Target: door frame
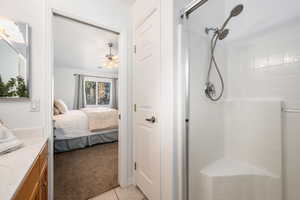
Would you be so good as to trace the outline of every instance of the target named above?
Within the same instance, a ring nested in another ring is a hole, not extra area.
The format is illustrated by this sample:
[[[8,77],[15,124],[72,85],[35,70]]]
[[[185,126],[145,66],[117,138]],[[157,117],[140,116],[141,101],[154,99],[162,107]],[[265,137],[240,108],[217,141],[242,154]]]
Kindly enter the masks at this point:
[[[48,179],[49,185],[48,192],[49,200],[54,200],[54,152],[53,143],[54,145],[53,123],[52,118],[53,114],[54,84],[54,62],[53,31],[53,19],[55,15],[59,15],[99,27],[101,27],[119,33],[119,40],[120,58],[121,64],[119,68],[119,85],[118,89],[119,97],[119,112],[121,115],[121,119],[119,122],[119,127],[118,142],[119,146],[118,151],[118,180],[121,187],[124,187],[131,184],[132,180],[130,174],[132,163],[129,162],[130,154],[129,130],[130,126],[128,124],[130,120],[128,114],[131,103],[127,101],[128,97],[128,56],[128,35],[126,30],[122,30],[109,24],[100,24],[97,22],[92,21],[79,16],[58,10],[52,8],[47,5],[46,20],[46,39],[45,43],[46,51],[45,65],[46,67],[45,90],[45,114],[46,112],[45,121],[45,134],[49,139],[49,170]]]

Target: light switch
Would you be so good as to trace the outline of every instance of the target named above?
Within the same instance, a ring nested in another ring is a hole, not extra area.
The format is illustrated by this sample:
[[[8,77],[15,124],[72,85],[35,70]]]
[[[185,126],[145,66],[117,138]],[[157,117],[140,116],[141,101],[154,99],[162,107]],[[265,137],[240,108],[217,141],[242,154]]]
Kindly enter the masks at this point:
[[[30,111],[33,112],[39,112],[40,110],[40,100],[35,99],[34,101],[34,98],[31,102],[31,106]]]

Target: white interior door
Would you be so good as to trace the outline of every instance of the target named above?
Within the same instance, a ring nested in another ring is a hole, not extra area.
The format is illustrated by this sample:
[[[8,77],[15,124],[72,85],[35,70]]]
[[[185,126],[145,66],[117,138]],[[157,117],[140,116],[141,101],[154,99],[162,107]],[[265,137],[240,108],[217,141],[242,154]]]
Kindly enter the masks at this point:
[[[135,111],[134,120],[135,150],[135,158],[136,166],[135,177],[137,185],[150,200],[160,200],[160,154],[161,150],[160,145],[160,123],[159,119],[160,93],[160,24],[160,14],[158,9],[154,9],[140,24],[135,30],[136,53],[135,57],[134,78],[135,103],[136,107]]]

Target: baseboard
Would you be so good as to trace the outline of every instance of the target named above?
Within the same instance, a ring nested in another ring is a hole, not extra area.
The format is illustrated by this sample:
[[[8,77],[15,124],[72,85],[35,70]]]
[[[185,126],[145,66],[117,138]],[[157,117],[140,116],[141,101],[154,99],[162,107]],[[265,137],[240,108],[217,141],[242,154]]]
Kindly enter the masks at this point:
[[[134,177],[132,176],[133,177],[129,177],[128,180],[128,185],[135,185]]]

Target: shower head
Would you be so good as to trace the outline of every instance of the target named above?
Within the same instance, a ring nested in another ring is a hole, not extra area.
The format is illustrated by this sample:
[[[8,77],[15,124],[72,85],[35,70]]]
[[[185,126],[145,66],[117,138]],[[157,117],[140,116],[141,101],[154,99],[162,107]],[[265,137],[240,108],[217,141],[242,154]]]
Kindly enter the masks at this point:
[[[239,15],[243,10],[244,7],[243,4],[240,4],[238,5],[232,9],[230,16],[230,17],[234,17]]]
[[[221,40],[225,39],[228,35],[229,33],[229,29],[227,29],[223,30],[223,31],[219,33],[218,39]]]
[[[220,29],[222,31],[224,30],[228,23],[231,19],[232,18],[238,16],[242,12],[244,7],[243,4],[240,4],[238,5],[232,9],[232,10],[229,16],[226,20],[223,25]]]
[[[235,7],[232,10],[230,14],[226,20],[225,21],[221,28],[206,28],[205,31],[207,34],[211,31],[215,32],[214,33],[211,39],[210,44],[211,44],[210,49],[211,52],[209,66],[206,82],[206,84],[205,93],[208,98],[213,101],[217,101],[222,97],[224,90],[224,81],[218,65],[214,53],[215,55],[215,51],[217,44],[218,40],[223,40],[227,37],[229,33],[229,29],[226,28],[227,25],[232,18],[237,16],[240,15],[243,10],[244,6],[240,4]],[[210,77],[211,71],[213,66],[215,66],[215,69],[219,77],[221,84],[221,92],[216,97],[216,92],[214,84],[210,81]]]

